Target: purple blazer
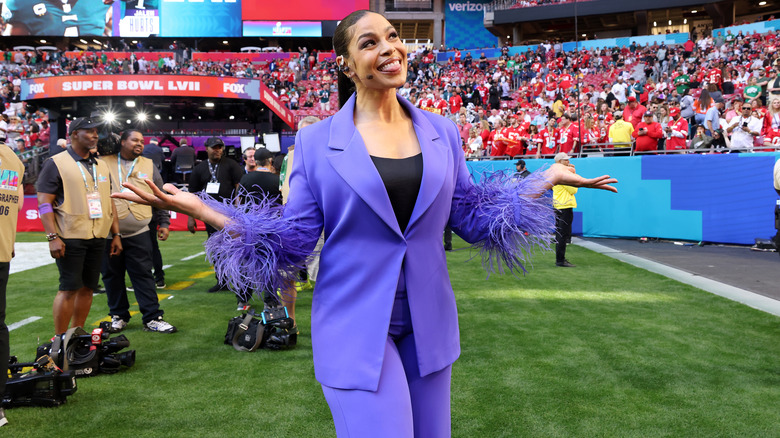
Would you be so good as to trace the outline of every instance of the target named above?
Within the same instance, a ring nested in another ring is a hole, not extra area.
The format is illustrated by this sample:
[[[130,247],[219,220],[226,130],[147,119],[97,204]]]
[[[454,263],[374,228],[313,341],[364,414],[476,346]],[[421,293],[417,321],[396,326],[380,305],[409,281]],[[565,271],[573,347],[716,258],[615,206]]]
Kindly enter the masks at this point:
[[[481,225],[474,209],[458,208],[457,201],[471,183],[461,148],[461,139],[456,125],[448,119],[416,108],[399,96],[399,101],[410,114],[422,152],[424,166],[421,186],[407,230],[401,232],[384,185],[353,122],[355,95],[332,117],[298,131],[296,153],[290,180],[290,193],[285,216],[315,230],[324,230],[325,242],[321,252],[319,272],[312,303],[312,338],[315,374],[320,383],[336,388],[377,390],[392,308],[400,274],[404,274],[417,351],[420,374],[424,376],[440,370],[454,362],[460,353],[457,308],[448,275],[441,234],[449,221],[454,231],[467,241],[474,242],[486,237],[487,227]]]
[[[354,95],[335,116],[298,131],[296,152],[291,175],[289,200],[281,215],[279,206],[269,199],[239,205],[203,200],[229,217],[224,229],[208,238],[205,250],[219,277],[242,295],[258,290],[277,290],[299,269],[300,261],[312,251],[322,231],[325,236],[312,306],[312,339],[316,379],[328,386],[345,389],[377,390],[394,299],[399,283],[406,286],[421,376],[425,376],[451,365],[460,354],[457,312],[441,237],[446,225],[480,251],[487,269],[521,268],[534,245],[548,246],[555,229],[551,199],[523,195],[541,193],[544,176],[538,172],[519,180],[500,174],[485,177],[475,186],[467,170],[456,125],[445,118],[416,108],[399,96],[398,100],[411,115],[423,157],[423,172],[420,190],[407,229],[401,232],[384,185],[353,122],[355,99]]]

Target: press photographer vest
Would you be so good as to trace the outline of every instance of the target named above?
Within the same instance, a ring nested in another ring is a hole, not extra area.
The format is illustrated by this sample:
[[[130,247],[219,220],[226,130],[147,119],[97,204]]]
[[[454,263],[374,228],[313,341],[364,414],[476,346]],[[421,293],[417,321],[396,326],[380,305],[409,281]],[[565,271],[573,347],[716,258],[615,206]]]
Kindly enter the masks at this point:
[[[128,170],[122,165],[122,182],[129,182],[144,191],[151,194],[152,192],[144,180],[148,179],[152,180],[154,171],[153,167],[154,165],[151,159],[144,157],[139,157],[129,176],[124,173]],[[152,217],[152,207],[150,206],[132,202],[121,199],[114,199],[119,220],[125,219],[131,213],[136,220],[149,222]],[[112,184],[115,192],[119,192],[124,188],[120,185],[117,163],[120,157],[116,154],[100,158],[105,161],[109,170]]]
[[[95,185],[92,172],[92,166],[86,167],[76,162],[70,153],[60,153],[51,158],[57,167],[62,181],[64,198],[61,204],[53,206],[57,234],[66,239],[83,239],[104,238],[108,236],[112,222],[109,173],[108,166],[100,159],[96,160],[97,185],[101,203],[102,218],[90,219],[85,181],[92,191]],[[79,166],[83,172],[79,171]]]
[[[0,144],[0,262],[7,262],[11,261],[16,232],[18,213],[23,197],[22,181],[25,167],[10,147]]]

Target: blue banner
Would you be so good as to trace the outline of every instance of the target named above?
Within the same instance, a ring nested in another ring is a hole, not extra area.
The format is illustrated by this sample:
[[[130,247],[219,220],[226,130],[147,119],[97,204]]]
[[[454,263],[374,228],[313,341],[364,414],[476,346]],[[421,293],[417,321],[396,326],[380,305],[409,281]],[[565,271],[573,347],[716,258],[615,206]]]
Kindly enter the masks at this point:
[[[775,235],[774,210],[777,197],[772,181],[773,167],[780,153],[754,153],[748,154],[646,156],[638,157],[592,157],[572,160],[579,174],[589,177],[608,174],[619,179],[618,194],[598,190],[580,189],[576,195],[578,206],[575,210],[574,233],[589,237],[637,238],[642,237],[748,245],[755,244],[755,238],[767,239]],[[476,180],[486,171],[514,172],[514,161],[492,161],[488,162],[466,162]],[[551,164],[551,160],[525,160],[530,171]]]
[[[495,47],[499,39],[484,27],[484,7],[492,0],[447,0],[445,4],[445,46],[453,48],[478,48]]]
[[[715,29],[712,32],[712,37],[725,36],[729,33],[735,36],[741,32],[744,36],[756,33],[759,34],[774,32],[780,29],[780,18],[779,20],[775,20],[760,22]]]
[[[674,34],[666,34],[635,37],[615,38],[591,40],[579,41],[579,46],[580,50],[595,50],[605,48],[629,46],[633,43],[640,47],[648,45],[651,46],[657,44],[675,45],[685,43],[689,38],[689,33],[678,33]],[[501,54],[500,50],[496,49],[479,49],[463,50],[463,47],[480,47],[475,45],[465,46],[454,46],[450,44],[448,39],[447,44],[448,47],[460,47],[462,51],[462,57],[465,57],[466,52],[470,52],[474,59],[478,59],[480,54],[484,52],[487,57],[491,59],[497,59]],[[538,45],[526,45],[524,46],[514,46],[509,48],[509,55],[514,56],[520,54],[525,54],[527,51],[536,52]],[[437,54],[437,62],[445,62],[454,56],[454,51],[442,52]],[[562,43],[562,51],[567,52],[574,51],[577,45],[575,42]],[[480,26],[485,26],[480,22]]]

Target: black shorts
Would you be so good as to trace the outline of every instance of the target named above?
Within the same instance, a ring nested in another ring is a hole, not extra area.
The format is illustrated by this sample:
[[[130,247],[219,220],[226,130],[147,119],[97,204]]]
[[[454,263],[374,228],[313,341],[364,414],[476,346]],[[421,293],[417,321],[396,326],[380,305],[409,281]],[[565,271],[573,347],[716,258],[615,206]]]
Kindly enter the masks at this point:
[[[93,239],[62,239],[65,245],[65,255],[61,258],[56,259],[56,263],[59,269],[60,279],[59,291],[74,291],[86,287],[96,291],[101,270],[103,255],[106,247],[105,238],[95,238]]]

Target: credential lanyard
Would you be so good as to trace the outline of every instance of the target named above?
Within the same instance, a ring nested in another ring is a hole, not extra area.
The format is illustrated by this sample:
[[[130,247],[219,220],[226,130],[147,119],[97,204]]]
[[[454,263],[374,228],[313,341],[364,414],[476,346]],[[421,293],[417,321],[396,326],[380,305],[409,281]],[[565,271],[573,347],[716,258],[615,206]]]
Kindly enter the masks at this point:
[[[94,191],[97,192],[98,190],[97,178],[96,165],[95,163],[92,163],[92,174],[94,186]],[[78,167],[81,173],[87,192],[89,192],[89,186],[86,177],[85,173],[84,173],[82,168],[83,166],[78,163],[77,162],[77,167]]]
[[[213,167],[210,161],[208,161],[208,164],[211,176],[210,182],[218,182],[217,179],[217,175],[219,164],[214,165]]]
[[[120,187],[122,184],[122,172],[121,168],[122,168],[121,164],[122,158],[118,157],[117,163],[117,167],[119,183]],[[139,158],[135,158],[132,163],[126,175],[126,179],[125,180],[129,179],[130,176]]]

